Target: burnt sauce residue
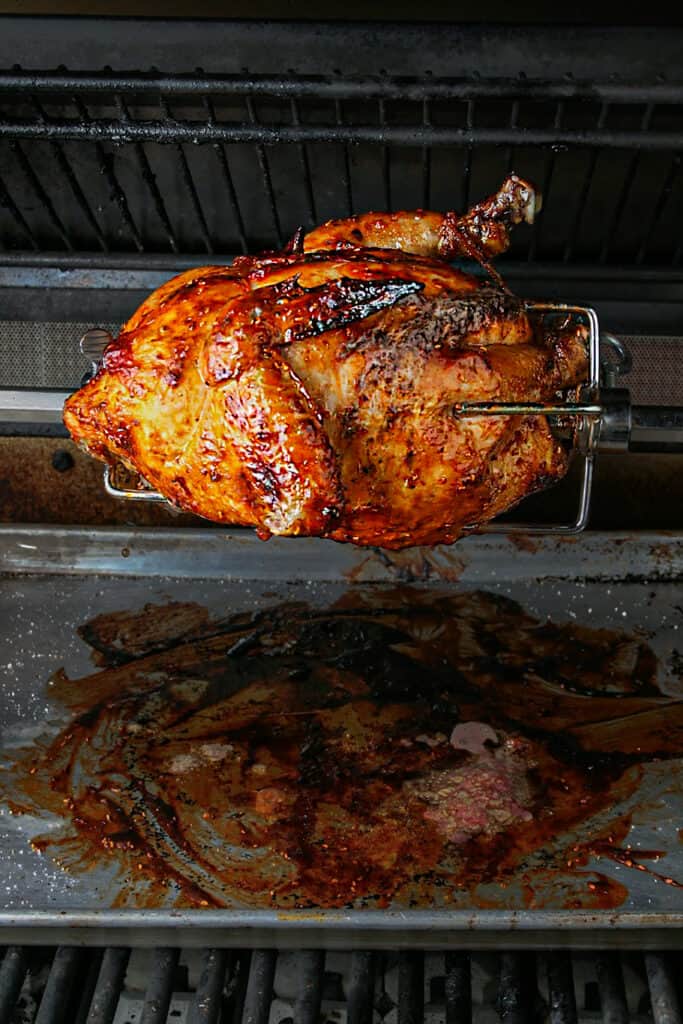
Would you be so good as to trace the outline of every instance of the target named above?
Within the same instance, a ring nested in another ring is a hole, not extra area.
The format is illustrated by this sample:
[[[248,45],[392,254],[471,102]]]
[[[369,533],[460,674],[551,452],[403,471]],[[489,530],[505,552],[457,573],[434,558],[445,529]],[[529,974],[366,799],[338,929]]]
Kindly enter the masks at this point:
[[[53,678],[50,693],[74,712],[71,722],[56,738],[20,752],[0,783],[0,796],[12,812],[58,816],[63,825],[33,840],[33,846],[73,873],[115,865],[119,872],[112,899],[118,905],[326,907],[354,906],[618,906],[628,894],[623,884],[589,867],[592,857],[648,871],[648,852],[636,854],[626,844],[631,821],[616,808],[637,789],[644,760],[677,755],[683,746],[683,703],[662,696],[656,685],[657,660],[643,640],[618,632],[537,621],[512,601],[490,593],[450,594],[369,590],[349,594],[326,612],[295,603],[217,621],[195,606],[174,604],[96,618],[79,630],[96,652],[101,669],[85,679]]]

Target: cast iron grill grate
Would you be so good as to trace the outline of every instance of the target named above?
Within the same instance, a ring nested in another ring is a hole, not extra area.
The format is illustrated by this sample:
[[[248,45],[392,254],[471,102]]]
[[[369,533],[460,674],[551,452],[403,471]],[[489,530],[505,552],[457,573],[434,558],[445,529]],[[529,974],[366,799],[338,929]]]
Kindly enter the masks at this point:
[[[539,183],[546,198],[546,209],[533,231],[518,234],[509,256],[516,262],[586,263],[597,266],[674,267],[681,264],[683,205],[683,85],[654,81],[647,83],[510,78],[450,79],[437,77],[262,75],[30,72],[0,72],[0,234],[7,258],[19,252],[175,253],[213,257],[280,246],[300,224],[307,228],[322,220],[369,209],[462,208],[493,190],[511,168]]]
[[[422,1021],[462,1024],[469,1021],[491,1021],[564,1024],[587,1021],[676,1023],[680,1021],[680,981],[674,954],[654,952],[637,953],[556,951],[475,953],[369,952],[327,953],[312,950],[292,952],[158,948],[154,950],[9,947],[0,966],[0,1021],[45,1024],[160,1024],[164,1022],[269,1024],[329,1022],[407,1024]]]

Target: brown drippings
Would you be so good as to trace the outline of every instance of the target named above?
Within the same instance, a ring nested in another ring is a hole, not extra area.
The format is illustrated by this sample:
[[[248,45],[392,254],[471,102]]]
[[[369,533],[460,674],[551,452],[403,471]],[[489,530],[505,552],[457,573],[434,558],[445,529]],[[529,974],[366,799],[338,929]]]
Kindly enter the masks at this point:
[[[511,533],[508,539],[517,549],[524,552],[533,554],[537,552],[539,548],[539,541],[527,535],[523,534]]]
[[[671,887],[683,889],[683,883],[665,874],[656,871],[648,865],[640,862],[644,860],[657,861],[666,855],[664,850],[646,850],[629,846],[625,847],[619,847],[606,843],[601,844],[594,844],[591,849],[594,856],[604,856],[631,869],[643,872]]]
[[[615,820],[610,826],[607,832],[594,836],[588,841],[574,847],[568,863],[568,868],[575,869],[577,865],[584,866],[592,859],[607,859],[633,870],[638,870],[674,888],[683,888],[683,883],[665,874],[656,871],[643,861],[657,861],[666,856],[666,850],[646,849],[630,845],[627,841],[632,822],[632,814],[626,814]]]
[[[125,663],[156,650],[162,650],[183,639],[187,640],[197,638],[210,631],[208,611],[194,602],[173,602],[163,605],[146,604],[140,612],[116,612],[99,615],[78,628],[77,633],[93,650],[93,661],[97,664],[106,667]]]
[[[558,904],[567,909],[580,910],[604,910],[619,907],[628,897],[628,889],[624,884],[601,872],[594,870],[583,871],[575,870],[571,873],[572,886],[560,883],[559,891],[563,893],[563,898],[558,899],[558,871],[537,871],[528,883],[526,889],[526,905],[528,909],[556,909]]]
[[[81,632],[94,646],[114,652],[119,664],[74,682],[58,674],[50,689],[76,716],[57,737],[19,753],[14,768],[0,780],[0,794],[12,813],[55,814],[63,821],[62,833],[37,836],[32,845],[72,872],[84,872],[104,863],[119,866],[120,883],[111,900],[118,906],[160,904],[307,907],[418,905],[617,907],[627,896],[624,885],[585,867],[591,857],[605,858],[680,885],[640,863],[655,854],[628,848],[629,817],[613,817],[610,809],[636,792],[646,754],[678,756],[683,738],[681,704],[658,693],[656,657],[642,639],[614,631],[538,622],[512,601],[487,593],[445,595],[372,589],[348,595],[323,613],[295,603],[211,623],[201,608],[174,604],[127,615],[98,616]],[[478,723],[486,742],[479,750],[456,749],[446,740],[457,723]],[[645,744],[643,722],[656,741]]]

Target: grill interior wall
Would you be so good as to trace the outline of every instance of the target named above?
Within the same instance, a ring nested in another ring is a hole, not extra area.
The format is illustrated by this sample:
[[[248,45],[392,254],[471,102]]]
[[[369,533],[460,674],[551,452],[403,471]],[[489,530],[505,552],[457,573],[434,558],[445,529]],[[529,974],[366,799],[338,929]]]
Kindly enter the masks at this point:
[[[297,228],[358,211],[422,207],[462,209],[492,191],[511,168],[538,183],[546,198],[545,211],[531,232],[517,234],[508,258],[513,261],[679,267],[682,253],[683,185],[680,151],[683,135],[683,88],[591,86],[509,80],[484,83],[433,79],[399,80],[300,79],[289,75],[220,82],[220,91],[211,92],[212,80],[193,79],[191,93],[183,93],[183,77],[166,78],[167,92],[153,86],[141,91],[105,75],[97,92],[73,75],[58,89],[49,89],[50,82],[16,74],[0,77],[0,234],[5,251],[160,253],[219,256],[280,246]]]

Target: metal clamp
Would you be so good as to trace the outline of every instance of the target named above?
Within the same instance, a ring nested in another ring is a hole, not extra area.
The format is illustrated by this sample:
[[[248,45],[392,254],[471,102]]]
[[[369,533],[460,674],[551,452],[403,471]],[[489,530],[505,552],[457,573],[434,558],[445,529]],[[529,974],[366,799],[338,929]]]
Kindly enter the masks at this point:
[[[614,360],[601,359],[601,384],[607,388],[616,388],[619,378],[631,372],[632,368],[632,355],[620,339],[609,333],[601,333],[600,338],[601,344],[615,356]]]
[[[632,429],[632,409],[629,390],[613,387],[603,391],[601,396],[602,412],[599,429],[599,444],[600,450],[609,453],[629,452]]]
[[[93,328],[84,333],[80,340],[79,347],[81,352],[91,363],[91,369],[85,372],[81,381],[81,386],[87,383],[101,368],[105,349],[113,339],[109,332],[101,328]]]

